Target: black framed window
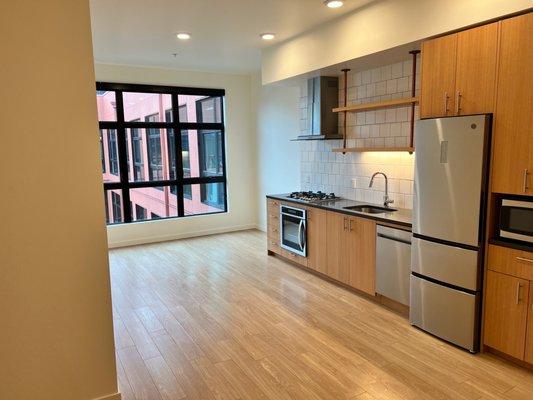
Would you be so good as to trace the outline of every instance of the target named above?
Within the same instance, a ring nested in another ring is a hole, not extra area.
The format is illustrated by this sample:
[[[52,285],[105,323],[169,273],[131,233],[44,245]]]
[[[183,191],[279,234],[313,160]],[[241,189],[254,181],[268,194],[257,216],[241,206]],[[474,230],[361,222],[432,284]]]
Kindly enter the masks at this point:
[[[131,145],[131,149],[133,164],[133,177],[135,181],[140,181],[144,180],[144,173],[143,150],[143,140],[142,136],[141,129],[135,127],[130,129],[131,135],[131,139],[132,143]],[[140,122],[140,119],[135,119],[130,122]]]
[[[180,122],[188,122],[187,110],[187,106],[185,103],[184,105],[180,105],[178,109],[179,114],[179,118]]]
[[[161,147],[161,133],[160,129],[156,128],[146,128],[147,135],[148,149],[149,173],[149,180],[163,180],[162,150]],[[159,122],[159,114],[153,114],[145,117],[145,122]]]
[[[117,193],[113,191],[112,190],[111,195],[112,204],[111,204],[113,216],[113,222],[116,223],[122,222],[122,207],[121,198],[120,194]]]
[[[222,174],[223,168],[222,143],[221,144],[222,136],[220,131],[200,131],[198,135],[198,143],[200,162],[200,168],[201,176],[217,176]]]
[[[102,169],[102,173],[104,174],[106,173],[106,169],[104,151],[104,142],[103,144],[104,139],[102,130],[100,128],[99,132],[100,150],[100,154]]]
[[[147,210],[143,207],[137,204],[135,205],[136,219],[139,220],[145,220],[147,216]]]
[[[107,194],[111,190],[110,200],[107,206],[108,223],[126,223],[136,221],[227,212],[225,149],[225,132],[223,116],[225,90],[96,82],[101,133],[103,158],[104,188]]]
[[[119,175],[118,151],[117,142],[117,129],[108,129],[108,149],[109,157],[110,173],[114,175]]]

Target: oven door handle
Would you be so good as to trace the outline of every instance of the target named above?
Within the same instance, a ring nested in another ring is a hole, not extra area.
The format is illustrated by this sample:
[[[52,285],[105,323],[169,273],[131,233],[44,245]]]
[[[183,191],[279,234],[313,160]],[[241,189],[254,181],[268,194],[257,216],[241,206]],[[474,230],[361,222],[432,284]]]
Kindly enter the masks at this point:
[[[305,220],[302,219],[299,224],[298,233],[298,241],[302,252],[304,251],[306,243],[305,242]]]

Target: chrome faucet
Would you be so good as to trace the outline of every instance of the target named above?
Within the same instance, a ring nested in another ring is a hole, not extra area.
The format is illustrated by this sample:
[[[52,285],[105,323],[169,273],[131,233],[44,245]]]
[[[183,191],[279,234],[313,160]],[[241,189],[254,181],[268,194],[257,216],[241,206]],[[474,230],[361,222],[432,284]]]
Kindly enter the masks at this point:
[[[389,204],[395,203],[393,199],[389,199],[388,192],[388,179],[385,173],[381,172],[377,172],[372,175],[369,185],[370,189],[373,185],[374,180],[375,176],[381,174],[385,179],[385,194],[383,198],[383,202],[385,207],[389,207]]]

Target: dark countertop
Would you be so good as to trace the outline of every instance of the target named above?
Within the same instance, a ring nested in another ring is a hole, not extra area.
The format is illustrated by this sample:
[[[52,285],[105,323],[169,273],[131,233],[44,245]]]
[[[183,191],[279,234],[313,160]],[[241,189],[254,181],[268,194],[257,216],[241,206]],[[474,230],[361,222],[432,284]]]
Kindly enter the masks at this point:
[[[412,224],[412,210],[392,207],[398,211],[380,214],[370,214],[346,209],[343,207],[348,207],[360,205],[367,205],[382,206],[384,205],[343,199],[338,199],[315,202],[310,202],[294,199],[288,197],[289,194],[272,194],[265,197],[293,203],[301,204],[309,207],[313,207],[342,213],[370,219],[380,222],[385,222],[406,227],[411,228]]]

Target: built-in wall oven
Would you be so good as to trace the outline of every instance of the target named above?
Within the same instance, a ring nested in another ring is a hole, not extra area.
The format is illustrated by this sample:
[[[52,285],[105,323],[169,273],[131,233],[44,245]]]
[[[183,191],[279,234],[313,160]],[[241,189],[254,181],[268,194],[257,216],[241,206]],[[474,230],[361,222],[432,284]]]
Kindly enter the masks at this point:
[[[508,199],[505,198],[501,200],[499,227],[499,236],[505,239],[533,244],[533,199],[524,200]]]
[[[282,248],[304,257],[307,257],[306,238],[306,210],[294,207],[284,205],[280,205],[280,243]]]

